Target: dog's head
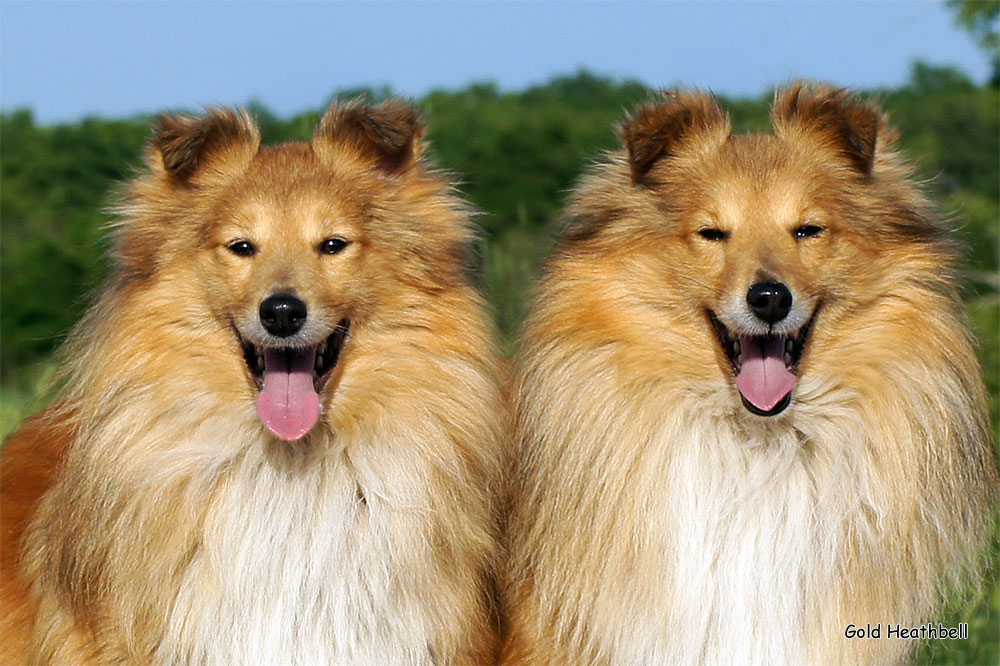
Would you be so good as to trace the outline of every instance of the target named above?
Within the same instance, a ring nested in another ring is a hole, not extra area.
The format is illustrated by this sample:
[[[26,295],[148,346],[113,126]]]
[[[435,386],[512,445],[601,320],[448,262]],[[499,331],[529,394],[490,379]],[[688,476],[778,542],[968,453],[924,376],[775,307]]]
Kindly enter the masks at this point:
[[[317,424],[325,393],[332,392],[358,326],[391,325],[391,317],[406,311],[415,291],[426,295],[459,280],[469,233],[454,206],[441,195],[446,189],[422,164],[421,125],[412,106],[393,100],[380,104],[334,103],[321,119],[311,142],[261,147],[258,127],[244,111],[214,110],[201,117],[163,117],[145,156],[152,175],[132,184],[127,213],[131,220],[119,236],[118,251],[122,274],[133,283],[175,281],[174,312],[162,313],[192,327],[226,328],[233,357],[243,366],[247,390],[253,392],[261,421],[277,438],[299,440]],[[433,215],[420,214],[437,206]]]
[[[688,329],[686,366],[680,363],[681,373],[698,374],[698,364],[714,360],[748,411],[761,416],[776,416],[791,404],[799,378],[829,360],[818,354],[835,328],[882,296],[895,266],[913,262],[923,242],[940,236],[922,207],[926,206],[890,149],[893,139],[880,109],[833,88],[796,85],[777,93],[772,111],[774,134],[731,135],[729,120],[713,96],[699,93],[671,93],[637,110],[620,128],[629,180],[626,197],[608,190],[578,206],[567,236],[603,243],[643,276],[631,282],[639,300],[668,308],[677,326]]]

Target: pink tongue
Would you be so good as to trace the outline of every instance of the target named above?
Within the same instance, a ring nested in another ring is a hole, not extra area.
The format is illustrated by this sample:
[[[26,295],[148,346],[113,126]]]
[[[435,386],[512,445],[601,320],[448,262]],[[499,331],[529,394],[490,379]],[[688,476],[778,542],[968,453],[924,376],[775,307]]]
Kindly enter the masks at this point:
[[[284,350],[265,349],[264,385],[258,396],[256,404],[258,415],[266,427],[279,438],[286,441],[295,441],[304,436],[317,422],[319,415],[319,397],[313,386],[313,368],[315,361],[315,348],[289,356]]]
[[[797,379],[786,367],[783,358],[785,351],[785,338],[781,336],[767,336],[762,346],[760,338],[740,337],[742,360],[741,369],[735,381],[738,389],[746,400],[762,411],[769,411],[781,401],[795,387]]]

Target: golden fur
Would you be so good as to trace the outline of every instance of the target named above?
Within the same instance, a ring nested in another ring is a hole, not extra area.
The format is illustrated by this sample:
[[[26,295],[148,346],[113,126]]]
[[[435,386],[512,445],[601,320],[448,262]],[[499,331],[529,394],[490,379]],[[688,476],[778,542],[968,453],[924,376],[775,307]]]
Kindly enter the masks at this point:
[[[956,293],[951,239],[894,148],[894,134],[877,108],[829,87],[796,85],[777,93],[772,113],[774,134],[731,135],[728,119],[713,97],[699,93],[672,93],[639,109],[621,128],[624,151],[611,153],[575,190],[568,211],[569,223],[547,267],[523,335],[517,400],[520,452],[507,539],[511,553],[505,593],[507,624],[503,664],[602,664],[731,663],[784,664],[894,663],[907,658],[914,641],[846,639],[848,624],[897,623],[910,627],[933,619],[941,597],[976,569],[989,535],[997,480],[986,423],[982,382]],[[708,312],[732,326],[749,321],[744,302],[751,283],[781,279],[797,303],[788,318],[816,316],[804,348],[790,405],[776,416],[757,416],[742,405],[731,366]]]
[[[422,156],[421,128],[411,107],[393,100],[379,105],[333,104],[310,142],[260,148],[258,129],[246,113],[214,109],[203,117],[164,118],[146,153],[147,170],[127,187],[114,243],[115,273],[64,351],[67,378],[59,405],[27,426],[4,447],[4,663],[83,664],[474,664],[495,660],[496,620],[490,589],[495,552],[495,514],[504,430],[499,368],[489,318],[464,272],[471,234],[467,207]],[[255,323],[261,299],[277,291],[293,292],[309,305],[309,324],[327,336],[341,320],[351,323],[338,363],[320,392],[321,418],[305,437],[289,443],[269,434],[253,409],[257,391],[239,340]],[[350,241],[337,255],[316,249],[331,236]],[[257,254],[239,257],[231,248],[234,238],[253,242]],[[25,515],[26,531],[11,515]]]

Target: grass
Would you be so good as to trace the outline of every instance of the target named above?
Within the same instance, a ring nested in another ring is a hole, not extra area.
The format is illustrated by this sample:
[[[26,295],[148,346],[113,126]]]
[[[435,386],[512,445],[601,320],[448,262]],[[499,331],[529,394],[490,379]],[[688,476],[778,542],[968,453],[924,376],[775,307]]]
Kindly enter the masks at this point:
[[[46,360],[24,369],[17,374],[18,382],[6,382],[0,385],[0,440],[5,439],[27,417],[43,408],[51,398],[51,387],[56,368],[54,362]]]

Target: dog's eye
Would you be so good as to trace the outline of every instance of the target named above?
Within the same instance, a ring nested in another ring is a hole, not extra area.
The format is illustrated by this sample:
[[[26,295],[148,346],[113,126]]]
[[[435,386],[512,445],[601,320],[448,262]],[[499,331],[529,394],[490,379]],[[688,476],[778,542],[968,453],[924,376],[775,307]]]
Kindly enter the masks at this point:
[[[349,241],[339,238],[329,238],[322,242],[319,247],[319,251],[324,254],[334,255],[339,253],[345,249],[349,245]]]
[[[796,238],[809,238],[817,236],[823,232],[824,228],[817,225],[806,224],[799,227],[794,230],[794,234]]]
[[[254,245],[248,241],[244,240],[237,240],[227,244],[227,249],[234,254],[244,257],[252,256],[256,253],[256,249]]]
[[[722,241],[728,238],[728,233],[720,229],[712,228],[708,228],[697,231],[697,233],[703,238],[710,241]]]

